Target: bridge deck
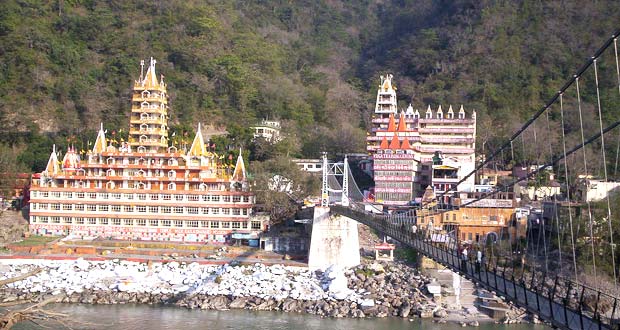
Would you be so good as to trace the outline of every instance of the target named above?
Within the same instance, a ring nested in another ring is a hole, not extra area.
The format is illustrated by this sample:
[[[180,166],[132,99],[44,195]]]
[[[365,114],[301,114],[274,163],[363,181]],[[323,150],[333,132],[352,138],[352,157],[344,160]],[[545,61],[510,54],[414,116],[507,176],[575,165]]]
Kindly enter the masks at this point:
[[[495,292],[543,319],[562,329],[577,330],[584,329],[589,330],[600,329],[619,330],[620,326],[619,320],[620,314],[617,297],[613,297],[599,291],[571,282],[563,282],[556,276],[552,289],[545,285],[545,278],[549,278],[547,274],[531,274],[533,284],[535,276],[542,277],[542,282],[539,277],[536,281],[544,285],[529,285],[523,281],[523,276],[519,279],[514,279],[514,273],[507,272],[505,268],[501,270],[483,265],[478,273],[473,263],[461,260],[454,249],[447,248],[445,244],[429,241],[423,232],[413,233],[411,229],[414,219],[398,219],[399,223],[392,222],[388,216],[379,216],[341,206],[331,206],[331,211],[358,221],[400,242],[417,250],[426,256],[477,283]],[[595,299],[594,311],[584,308],[584,299]],[[602,311],[603,305],[607,306],[608,310]],[[559,293],[565,291],[565,296]],[[586,295],[586,290],[591,293]]]

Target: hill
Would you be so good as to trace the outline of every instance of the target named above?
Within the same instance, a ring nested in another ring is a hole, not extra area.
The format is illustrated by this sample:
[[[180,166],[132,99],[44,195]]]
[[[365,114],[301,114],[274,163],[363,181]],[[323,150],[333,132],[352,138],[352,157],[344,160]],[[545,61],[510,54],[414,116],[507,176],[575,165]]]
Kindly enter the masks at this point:
[[[100,122],[110,129],[126,128],[128,121],[131,83],[139,74],[139,60],[153,56],[170,87],[172,131],[192,134],[198,121],[230,132],[221,145],[250,145],[247,127],[264,117],[281,119],[289,137],[273,153],[315,158],[320,151],[342,152],[364,151],[365,130],[375,96],[379,73],[394,73],[402,106],[410,102],[419,108],[440,103],[464,104],[467,109],[476,109],[484,132],[477,137],[494,144],[493,136],[504,136],[545,101],[594,49],[616,29],[620,14],[620,4],[616,1],[585,2],[573,0],[559,2],[523,1],[403,1],[282,1],[249,2],[245,1],[183,1],[5,0],[0,12],[0,141],[20,153],[19,160],[36,171],[42,170],[54,142],[64,146],[68,141],[85,149]]]

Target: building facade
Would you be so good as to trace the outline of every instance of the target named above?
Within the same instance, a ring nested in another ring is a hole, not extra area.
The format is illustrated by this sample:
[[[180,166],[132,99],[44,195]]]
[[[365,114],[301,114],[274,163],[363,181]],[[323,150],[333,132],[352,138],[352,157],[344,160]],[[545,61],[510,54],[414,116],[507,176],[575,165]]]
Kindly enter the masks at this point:
[[[221,242],[234,238],[258,239],[258,234],[268,225],[265,219],[252,217],[254,198],[248,187],[243,159],[239,156],[234,166],[225,163],[224,157],[208,151],[203,138],[200,124],[190,149],[179,149],[170,143],[168,135],[168,117],[167,90],[162,76],[159,80],[155,72],[155,60],[152,59],[145,74],[143,61],[140,79],[134,83],[128,140],[117,142],[108,139],[102,124],[93,147],[83,156],[73,148],[68,147],[61,162],[55,147],[44,171],[34,175],[31,189],[30,212],[30,231],[37,234],[99,236],[122,239],[161,240],[196,242],[216,241]]]
[[[281,129],[281,125],[280,121],[271,120],[263,119],[260,124],[253,127],[254,132],[253,135],[255,139],[259,137],[263,138],[267,141],[272,143],[276,143],[281,140],[280,133]]]
[[[472,112],[468,118],[462,106],[455,112],[451,105],[445,113],[441,106],[434,112],[429,105],[423,116],[410,105],[405,111],[398,111],[397,104],[396,89],[392,84],[393,75],[381,76],[381,84],[378,91],[375,109],[371,122],[372,126],[367,138],[367,150],[373,157],[373,175],[375,182],[375,201],[390,205],[403,205],[423,194],[426,187],[430,185],[439,193],[447,191],[473,191],[475,177],[472,176],[457,186],[456,183],[475,168],[476,112]]]
[[[418,210],[417,217],[418,226],[423,229],[431,228],[437,231],[443,231],[457,237],[459,241],[473,243],[484,243],[488,241],[494,242],[500,240],[507,240],[513,244],[517,239],[527,237],[527,216],[517,212],[516,202],[512,193],[497,193],[492,198],[478,199],[482,194],[473,192],[471,193],[460,193],[458,198],[453,199],[452,204],[459,207],[444,210],[424,209]]]

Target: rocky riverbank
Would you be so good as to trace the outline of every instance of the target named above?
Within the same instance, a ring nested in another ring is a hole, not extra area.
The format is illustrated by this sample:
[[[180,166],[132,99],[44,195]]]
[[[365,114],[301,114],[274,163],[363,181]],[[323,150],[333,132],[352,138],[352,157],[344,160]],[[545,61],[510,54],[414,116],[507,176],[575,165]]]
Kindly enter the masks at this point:
[[[44,270],[38,274],[10,285],[0,291],[0,301],[13,301],[23,299],[40,299],[47,295],[62,295],[62,301],[70,303],[107,304],[141,303],[146,304],[170,304],[190,308],[226,310],[233,309],[265,310],[306,313],[332,317],[429,317],[446,318],[448,306],[435,303],[424,287],[432,281],[406,265],[398,263],[383,264],[375,263],[345,270],[332,267],[323,272],[312,272],[305,268],[277,265],[268,267],[260,264],[251,266],[209,265],[190,264],[176,262],[147,264],[116,260],[101,262],[91,262],[80,259],[73,261],[61,261],[39,260],[29,263],[0,265],[0,280],[20,275],[38,267]]]

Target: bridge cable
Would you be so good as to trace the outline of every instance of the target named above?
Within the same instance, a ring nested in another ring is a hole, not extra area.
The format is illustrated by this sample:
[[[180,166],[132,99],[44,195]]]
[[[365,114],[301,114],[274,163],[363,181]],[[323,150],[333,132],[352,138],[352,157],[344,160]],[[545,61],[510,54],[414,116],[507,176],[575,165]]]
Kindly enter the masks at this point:
[[[600,95],[599,86],[598,71],[597,66],[597,59],[593,60],[594,65],[595,81],[596,87],[597,103],[599,119],[599,126],[601,134],[601,150],[603,162],[604,176],[605,182],[608,182],[608,178],[606,158],[605,147],[605,141],[603,133],[602,135],[603,130],[602,115]],[[609,227],[612,258],[612,265],[614,276],[614,285],[617,289],[617,272],[615,262],[615,258],[612,226],[611,223],[611,219],[610,194],[606,194],[607,206],[607,218]]]
[[[616,72],[617,75],[618,91],[620,95],[620,68],[618,56],[617,40],[617,36],[615,39],[614,37],[614,52],[615,56]],[[618,179],[617,175],[619,158],[620,152],[620,131],[619,129],[618,139],[618,143],[616,151],[616,155],[614,171],[614,176],[617,180]]]
[[[573,220],[571,207],[570,196],[570,181],[568,169],[568,165],[566,160],[567,154],[566,148],[565,129],[564,115],[563,102],[563,94],[560,94],[561,123],[562,125],[561,129],[562,133],[562,139],[565,168],[565,177],[567,181],[566,183],[568,200],[568,207],[569,221],[571,237],[571,244],[573,256],[573,262],[575,277],[575,281],[578,282],[577,271],[576,257],[575,244],[573,230]]]
[[[583,156],[584,174],[584,182],[586,185],[586,200],[589,223],[590,240],[594,281],[598,285],[597,277],[596,262],[595,249],[594,245],[593,224],[591,205],[589,198],[587,197],[588,177],[588,164],[586,154],[586,148],[583,148],[582,151]],[[582,107],[580,89],[580,81],[578,77],[576,80],[576,90],[580,127],[581,141],[583,145],[585,141],[583,123]]]
[[[576,77],[581,76],[593,63],[593,59],[597,58],[607,49],[608,49],[615,39],[620,33],[620,28],[595,52],[594,56],[581,66],[573,76],[573,78],[569,79],[552,98],[529,119],[510,137],[509,141],[505,142],[500,148],[492,153],[490,157],[474,168],[473,170],[458,181],[455,186],[457,186],[464,182],[471,176],[476,173],[498,155],[500,151],[506,148],[528,127],[553,104],[560,98],[560,95],[564,93],[574,82]],[[452,190],[446,190],[442,195],[450,192]]]
[[[538,233],[537,237],[535,254],[536,262],[538,262],[538,258],[540,254],[540,243],[541,235],[540,224],[541,220],[537,216]],[[536,122],[532,127],[532,132],[534,141],[533,146],[537,146],[538,144],[536,130]],[[535,153],[536,163],[536,168],[540,168],[540,158],[539,160],[540,153]],[[544,175],[548,175],[548,173],[544,173]],[[524,147],[525,149],[525,144]]]
[[[553,109],[551,108],[545,112],[547,131],[548,133],[552,132],[550,127],[549,112]],[[547,244],[544,242],[545,250],[545,269],[548,273],[548,261]],[[543,215],[543,242],[546,237],[546,221]],[[551,142],[548,143],[549,149],[549,156],[550,160],[553,156],[553,147]],[[554,206],[554,210],[557,205],[557,198],[556,194],[553,194]],[[551,220],[551,228],[550,235],[554,234],[553,233],[553,219],[549,219]],[[555,172],[555,167],[551,167],[555,177],[559,177]],[[551,239],[548,243],[551,244]],[[555,217],[555,211],[554,214]],[[544,216],[544,211],[543,214]],[[561,256],[561,251],[560,254]]]

